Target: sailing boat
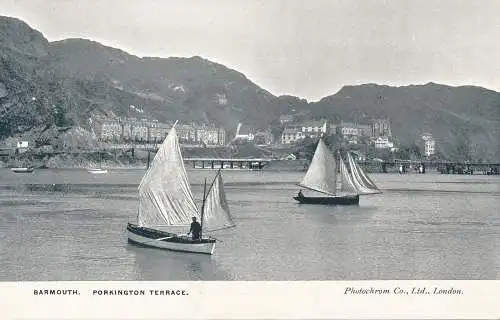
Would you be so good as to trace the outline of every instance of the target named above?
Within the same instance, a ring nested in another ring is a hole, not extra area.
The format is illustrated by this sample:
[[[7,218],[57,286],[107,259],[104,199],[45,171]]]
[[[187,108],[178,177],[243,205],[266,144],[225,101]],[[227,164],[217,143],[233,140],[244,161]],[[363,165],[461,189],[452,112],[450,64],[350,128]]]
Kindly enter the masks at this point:
[[[358,191],[359,194],[377,194],[382,192],[370,178],[369,178],[356,161],[354,160],[349,152],[347,152],[348,161],[350,166],[352,179],[353,183]]]
[[[15,173],[31,173],[35,170],[33,166],[31,165],[23,165],[25,166],[13,167],[12,166],[11,171]],[[26,161],[26,162],[30,163],[34,162],[32,160],[32,155],[31,157],[31,161]]]
[[[32,173],[34,171],[34,167],[30,166],[26,166],[28,167],[15,167],[11,168],[11,171],[17,173]]]
[[[127,228],[129,242],[141,245],[177,251],[210,254],[214,254],[216,239],[210,236],[204,237],[202,232],[209,232],[236,226],[232,219],[226,199],[221,171],[218,171],[207,191],[207,184],[205,179],[203,199],[200,211],[195,204],[180,148],[174,124],[152,161],[150,166],[139,185],[139,206],[137,220],[137,224],[128,223]],[[192,217],[196,217],[200,222],[202,231],[199,239],[194,239],[177,231],[182,230],[187,231],[191,222]]]
[[[325,144],[322,137],[320,138],[312,160],[308,169],[299,186],[314,191],[323,195],[313,197],[305,196],[299,191],[299,195],[293,198],[301,203],[310,204],[348,205],[354,205],[359,204],[359,194],[351,176],[350,176],[345,164],[340,156],[340,168],[341,180],[337,181],[337,166],[335,157]],[[340,181],[340,187],[338,184]]]
[[[99,152],[100,161],[100,165],[99,168],[91,168],[87,169],[88,172],[92,174],[104,174],[108,172],[108,170],[102,168],[102,153]]]

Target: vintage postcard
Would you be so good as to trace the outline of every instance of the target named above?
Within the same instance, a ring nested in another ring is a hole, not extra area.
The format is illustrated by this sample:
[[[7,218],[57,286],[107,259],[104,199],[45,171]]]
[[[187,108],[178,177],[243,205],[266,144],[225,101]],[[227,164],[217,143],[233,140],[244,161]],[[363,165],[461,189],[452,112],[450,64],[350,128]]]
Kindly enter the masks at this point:
[[[360,0],[182,0],[0,0],[0,309],[1,319],[317,319],[397,319],[500,318],[500,156],[500,1]]]

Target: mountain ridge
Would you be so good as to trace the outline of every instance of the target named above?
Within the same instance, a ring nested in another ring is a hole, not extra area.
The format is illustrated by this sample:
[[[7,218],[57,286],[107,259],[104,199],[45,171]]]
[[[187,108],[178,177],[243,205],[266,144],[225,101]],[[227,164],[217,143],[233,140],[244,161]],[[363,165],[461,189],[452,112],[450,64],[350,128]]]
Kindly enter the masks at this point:
[[[154,118],[162,121],[171,120],[212,122],[233,133],[238,122],[248,123],[257,128],[279,124],[280,114],[297,113],[300,119],[313,119],[328,118],[348,121],[367,122],[372,118],[390,118],[394,134],[402,143],[414,143],[422,132],[432,132],[445,156],[454,157],[474,157],[483,159],[500,159],[499,143],[500,139],[500,93],[493,90],[471,85],[453,86],[433,83],[397,86],[370,83],[359,85],[345,85],[335,93],[313,102],[291,95],[276,96],[250,80],[242,73],[197,55],[192,57],[140,57],[89,39],[71,38],[50,42],[38,31],[19,19],[0,16],[0,111],[0,138],[19,135],[36,127],[49,126],[73,126],[90,130],[89,117],[97,123],[107,118],[136,116]],[[140,115],[129,106],[137,106],[145,112]],[[462,153],[467,144],[468,156]]]

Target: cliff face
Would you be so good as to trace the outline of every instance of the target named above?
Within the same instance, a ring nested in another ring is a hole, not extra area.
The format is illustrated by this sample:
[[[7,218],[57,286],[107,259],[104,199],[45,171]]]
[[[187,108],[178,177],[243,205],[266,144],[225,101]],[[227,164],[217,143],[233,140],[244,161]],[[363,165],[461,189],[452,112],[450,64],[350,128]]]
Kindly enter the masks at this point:
[[[346,121],[367,121],[373,117],[390,117],[394,136],[404,143],[413,143],[423,132],[431,132],[436,139],[440,150],[449,157],[472,157],[478,159],[500,159],[500,93],[477,87],[451,87],[431,83],[417,86],[393,87],[370,84],[345,87],[335,94],[315,103],[291,96],[276,97],[247,79],[243,74],[200,57],[182,58],[139,58],[118,49],[107,47],[92,41],[81,39],[69,39],[49,43],[42,34],[18,19],[0,16],[0,138],[23,135],[27,136],[39,146],[48,145],[67,146],[67,141],[60,139],[60,131],[69,128],[79,128],[91,136],[90,117],[97,126],[102,119],[120,116],[157,119],[161,121],[172,120],[213,122],[234,134],[238,122],[243,122],[256,128],[277,125],[280,114],[291,113],[299,114],[302,119],[326,117]]]

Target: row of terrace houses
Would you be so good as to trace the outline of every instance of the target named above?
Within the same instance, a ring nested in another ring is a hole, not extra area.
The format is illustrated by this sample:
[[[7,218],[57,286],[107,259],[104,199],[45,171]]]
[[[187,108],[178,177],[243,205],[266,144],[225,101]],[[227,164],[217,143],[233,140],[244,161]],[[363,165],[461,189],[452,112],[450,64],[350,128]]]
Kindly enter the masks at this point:
[[[392,135],[390,127],[390,123],[388,119],[374,119],[371,124],[360,124],[352,122],[341,121],[338,125],[325,120],[313,121],[302,123],[294,123],[289,121],[283,122],[284,128],[281,137],[281,144],[292,144],[307,137],[312,138],[318,137],[323,133],[330,135],[333,134],[340,134],[347,138],[351,143],[357,143],[358,137],[368,137],[376,139],[380,137],[385,138],[390,138]]]
[[[328,120],[328,133],[331,134],[339,133],[345,136],[363,136],[376,138],[381,137],[392,137],[391,125],[389,119],[372,119],[368,124],[364,124],[353,122],[342,121],[338,125]],[[295,118],[291,115],[282,115],[280,118],[280,124],[286,128],[295,128],[303,126],[295,122]],[[322,120],[319,122],[323,122],[326,120]]]
[[[126,118],[126,119],[106,120],[102,123],[100,133],[101,140],[108,141],[130,141],[158,143],[164,140],[173,123],[161,123],[156,120],[151,120],[143,119],[139,120],[132,118]],[[226,131],[222,128],[217,127],[214,125],[191,123],[193,124],[178,124],[176,128],[181,143],[193,143],[211,145],[224,145],[226,141]]]
[[[370,125],[361,124],[350,122],[340,121],[342,122],[338,125],[333,124],[332,123],[330,132],[337,132],[345,136],[363,136],[370,137],[372,132],[372,129]]]
[[[326,120],[319,121],[310,121],[300,124],[291,124],[286,126],[283,131],[281,137],[281,144],[291,144],[303,139],[307,137],[312,138],[317,138],[322,134],[326,134],[328,129],[328,124]]]

